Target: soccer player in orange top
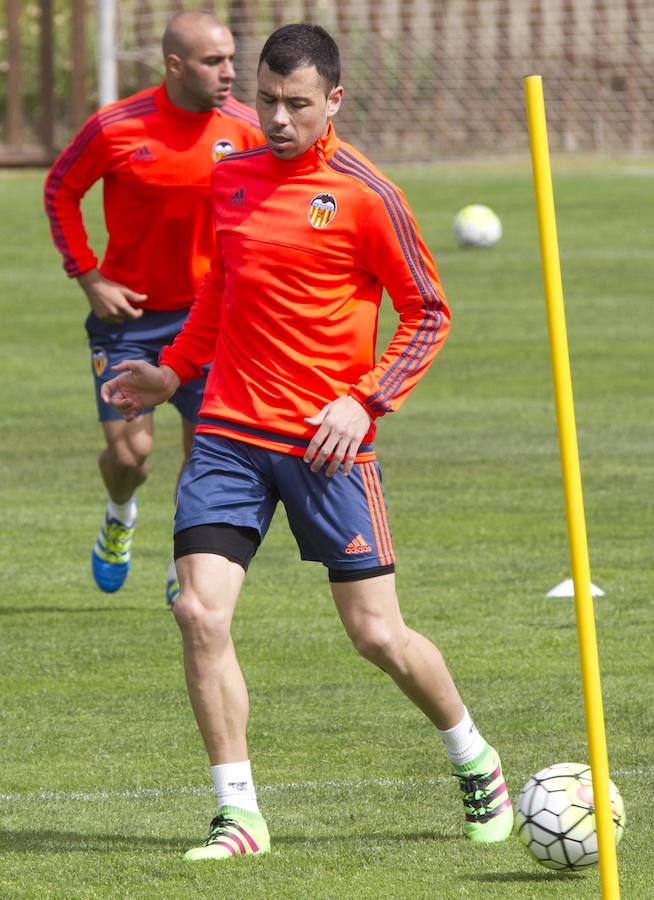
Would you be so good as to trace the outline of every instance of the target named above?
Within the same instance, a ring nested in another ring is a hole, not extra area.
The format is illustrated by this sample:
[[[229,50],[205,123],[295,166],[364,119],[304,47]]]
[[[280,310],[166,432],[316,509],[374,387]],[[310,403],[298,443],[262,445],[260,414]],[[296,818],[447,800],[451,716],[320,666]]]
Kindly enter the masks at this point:
[[[376,419],[397,409],[432,361],[447,333],[450,315],[436,269],[401,191],[359,152],[336,137],[332,122],[343,98],[338,50],[332,38],[319,26],[290,25],[276,31],[263,46],[258,71],[257,109],[268,146],[226,157],[215,169],[214,192],[218,239],[211,268],[184,328],[155,368],[141,361],[124,361],[102,393],[129,420],[143,408],[166,400],[212,359],[191,459],[179,485],[174,548],[182,591],[174,612],[182,634],[188,693],[210,760],[219,809],[204,844],[186,852],[188,860],[223,859],[269,851],[268,829],[258,807],[246,738],[248,697],[229,629],[246,571],[281,499],[303,557],[326,566],[337,611],[358,653],[379,666],[436,726],[462,788],[466,834],[475,842],[503,841],[512,829],[513,814],[498,755],[474,726],[437,647],[403,622],[395,590],[393,546],[373,443]],[[400,319],[387,350],[376,361],[374,344],[382,287],[386,287]]]
[[[151,409],[145,409],[137,420],[127,423],[100,397],[100,385],[110,377],[112,365],[125,358],[141,358],[155,362],[162,347],[171,342],[183,323],[209,263],[215,241],[210,183],[213,166],[224,155],[264,143],[255,112],[232,97],[234,42],[230,31],[207,12],[184,12],[171,19],[163,37],[165,83],[104,107],[92,117],[56,161],[46,180],[45,201],[55,244],[62,254],[67,275],[76,278],[87,297],[91,310],[86,322],[95,380],[98,410],[106,442],[98,463],[109,498],[104,521],[92,552],[92,571],[98,587],[109,593],[121,588],[130,568],[130,548],[136,520],[136,490],[146,478],[153,434]],[[101,265],[88,243],[80,207],[83,196],[98,179],[103,179],[105,219],[109,241]],[[172,399],[181,415],[184,458],[188,458],[205,375],[198,369],[198,376]],[[172,606],[180,589],[172,562],[166,579],[166,598]]]

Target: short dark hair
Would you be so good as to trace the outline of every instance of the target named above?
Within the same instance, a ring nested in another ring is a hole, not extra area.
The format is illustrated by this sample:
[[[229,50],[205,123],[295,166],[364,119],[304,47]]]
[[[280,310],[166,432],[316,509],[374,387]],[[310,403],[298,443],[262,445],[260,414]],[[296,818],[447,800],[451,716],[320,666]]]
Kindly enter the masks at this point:
[[[260,55],[258,69],[265,62],[273,72],[285,76],[303,66],[314,66],[327,85],[329,91],[340,84],[340,55],[337,45],[329,33],[319,25],[305,24],[290,24],[277,29],[266,41]]]

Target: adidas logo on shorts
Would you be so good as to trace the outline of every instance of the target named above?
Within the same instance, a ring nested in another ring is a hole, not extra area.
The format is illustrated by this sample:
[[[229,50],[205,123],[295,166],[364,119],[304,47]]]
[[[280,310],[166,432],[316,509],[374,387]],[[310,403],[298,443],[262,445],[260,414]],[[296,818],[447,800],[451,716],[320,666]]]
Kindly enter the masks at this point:
[[[368,553],[372,551],[372,547],[368,544],[359,532],[348,544],[345,549],[345,554],[353,554]]]

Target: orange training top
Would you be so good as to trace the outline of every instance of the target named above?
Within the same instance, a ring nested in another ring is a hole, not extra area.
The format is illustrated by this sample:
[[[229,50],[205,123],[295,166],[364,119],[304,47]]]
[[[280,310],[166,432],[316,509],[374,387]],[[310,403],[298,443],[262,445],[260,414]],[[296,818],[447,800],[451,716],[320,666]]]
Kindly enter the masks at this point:
[[[214,163],[224,155],[256,146],[264,142],[255,112],[231,96],[222,108],[199,114],[186,111],[169,102],[163,84],[104,107],[94,114],[55,162],[47,178],[45,188],[45,204],[55,242],[64,259],[64,267],[69,276],[76,277],[96,267],[98,259],[89,246],[80,208],[81,199],[97,180],[104,179],[104,215],[109,238],[100,272],[106,277],[149,297],[139,308],[167,311],[189,307],[209,267],[215,235],[211,197],[211,175]]]
[[[434,358],[449,330],[449,312],[434,262],[421,237],[402,192],[360,153],[337,138],[331,124],[326,135],[301,156],[291,160],[278,160],[266,146],[228,156],[216,167],[213,184],[218,240],[211,267],[186,324],[171,346],[163,350],[159,363],[170,366],[184,382],[197,376],[203,363],[213,360],[205,391],[197,432],[223,435],[279,451],[301,455],[316,429],[303,422],[332,400],[350,393],[374,418],[398,408]],[[379,362],[374,359],[377,324],[383,286],[388,292],[399,317],[398,328]],[[363,442],[358,461],[369,458],[375,430],[373,423]]]

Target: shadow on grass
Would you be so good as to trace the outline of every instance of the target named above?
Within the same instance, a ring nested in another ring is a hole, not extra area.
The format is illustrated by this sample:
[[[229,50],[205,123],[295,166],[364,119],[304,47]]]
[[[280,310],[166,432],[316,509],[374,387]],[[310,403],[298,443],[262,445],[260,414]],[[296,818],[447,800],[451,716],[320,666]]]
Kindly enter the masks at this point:
[[[516,882],[535,883],[556,881],[559,882],[568,882],[571,887],[576,883],[576,877],[575,873],[569,872],[558,872],[554,871],[546,872],[515,872],[495,873],[489,873],[478,875],[471,875],[459,876],[460,881],[484,883],[495,883]]]
[[[34,852],[122,852],[157,847],[184,852],[194,843],[190,840],[170,837],[162,837],[143,835],[102,834],[72,832],[43,829],[33,830],[16,830],[0,829],[0,851],[25,853]]]
[[[147,835],[132,835],[83,833],[51,830],[16,830],[0,829],[0,852],[38,853],[57,852],[128,852],[154,848],[170,849],[182,853],[199,843],[198,838],[162,837]],[[397,844],[399,839],[403,842],[443,842],[460,840],[457,836],[426,831],[400,835],[396,833],[379,833],[357,837],[358,844],[364,848],[382,843]],[[307,849],[326,844],[352,844],[352,834],[340,834],[316,836],[273,834],[273,845],[280,848],[304,845]]]
[[[51,613],[60,614],[97,613],[114,612],[122,614],[126,612],[143,612],[143,607],[133,607],[114,605],[108,607],[104,606],[92,607],[56,607],[52,606],[0,607],[0,615],[18,615]]]
[[[354,838],[359,846],[373,846],[377,844],[389,843],[394,845],[426,842],[438,842],[442,843],[462,840],[461,836],[430,831],[422,831],[420,832],[383,832],[363,835],[350,832],[339,834],[335,833],[312,837],[304,835],[295,835],[273,834],[271,839],[275,846],[305,845],[308,847],[313,845],[342,843],[351,846]]]

